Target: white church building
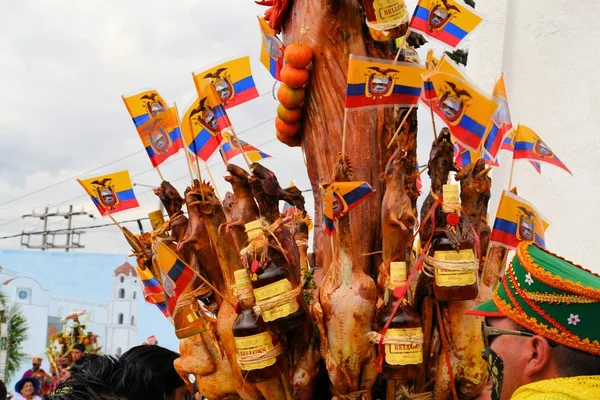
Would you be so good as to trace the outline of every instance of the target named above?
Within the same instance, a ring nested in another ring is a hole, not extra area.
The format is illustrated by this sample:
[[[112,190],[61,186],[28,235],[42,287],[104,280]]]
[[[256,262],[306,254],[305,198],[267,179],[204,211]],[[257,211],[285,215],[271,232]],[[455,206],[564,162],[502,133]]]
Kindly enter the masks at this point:
[[[71,312],[86,310],[88,314],[88,319],[86,323],[86,331],[91,331],[100,336],[98,339],[102,354],[120,355],[128,349],[136,345],[138,309],[138,299],[141,294],[141,289],[135,269],[131,264],[126,262],[114,270],[111,282],[105,282],[111,285],[111,296],[107,303],[102,304],[81,299],[65,297],[52,292],[51,288],[45,287],[44,283],[10,270],[2,269],[0,273],[0,289],[7,296],[8,306],[17,303],[21,311],[27,318],[29,327],[27,340],[23,344],[23,349],[28,356],[43,355],[51,335],[62,330],[66,326],[60,320]],[[31,367],[27,361],[27,368]]]

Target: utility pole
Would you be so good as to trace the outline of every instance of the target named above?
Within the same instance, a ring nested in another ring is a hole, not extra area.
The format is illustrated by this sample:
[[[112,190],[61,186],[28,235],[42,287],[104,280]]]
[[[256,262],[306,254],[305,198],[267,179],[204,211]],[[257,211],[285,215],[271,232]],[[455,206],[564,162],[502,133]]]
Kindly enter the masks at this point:
[[[83,232],[72,228],[72,217],[80,215],[88,215],[91,217],[93,216],[84,211],[73,211],[73,206],[70,204],[68,212],[60,212],[57,208],[57,212],[49,212],[49,207],[45,207],[44,212],[40,214],[34,210],[31,214],[23,215],[22,218],[41,218],[44,222],[44,227],[42,232],[31,233],[23,232],[21,236],[21,245],[30,249],[38,249],[43,251],[53,249],[63,249],[67,252],[71,249],[81,249],[86,247],[80,244],[80,236]],[[48,232],[48,220],[55,217],[61,217],[68,220],[68,225],[67,229],[56,232]],[[66,236],[65,244],[55,244],[54,240],[57,235],[60,236]],[[32,237],[41,236],[41,244],[31,244],[30,239]]]

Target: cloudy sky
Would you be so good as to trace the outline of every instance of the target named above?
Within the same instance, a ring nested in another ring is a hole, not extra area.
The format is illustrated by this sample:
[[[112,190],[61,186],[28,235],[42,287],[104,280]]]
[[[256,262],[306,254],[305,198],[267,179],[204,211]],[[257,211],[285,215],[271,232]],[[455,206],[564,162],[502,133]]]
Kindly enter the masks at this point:
[[[256,17],[266,10],[249,0],[227,0],[227,11],[222,11],[224,1],[210,0],[195,1],[183,0],[170,4],[154,1],[61,1],[23,0],[6,6],[0,18],[0,84],[6,97],[6,106],[0,109],[0,128],[3,150],[0,164],[0,237],[42,230],[44,222],[38,218],[20,218],[25,214],[43,211],[46,206],[52,211],[67,211],[70,204],[91,213],[95,217],[75,216],[74,226],[81,227],[106,224],[74,179],[126,169],[130,172],[141,208],[115,215],[121,221],[144,217],[159,206],[158,200],[146,185],[157,185],[160,179],[151,166],[120,96],[155,87],[168,102],[176,101],[181,109],[185,109],[195,95],[191,72],[242,55],[251,55],[253,74],[261,97],[229,111],[233,125],[243,139],[275,157],[263,163],[276,172],[283,186],[294,180],[301,189],[310,189],[300,150],[287,148],[275,139],[273,121],[277,104],[272,95],[273,80],[259,61],[260,35]],[[81,241],[87,252],[125,253],[130,249],[113,226],[87,230]],[[189,179],[182,152],[160,166],[165,177],[183,191]],[[230,188],[221,178],[226,170],[216,154],[209,163],[221,194]],[[0,248],[21,248],[21,238],[0,239]],[[67,227],[63,217],[48,220],[50,230]],[[420,137],[424,144],[424,159],[430,139],[426,129]],[[307,192],[308,208],[312,208],[311,194]],[[40,237],[31,237],[30,244],[39,243]],[[56,236],[55,243],[64,242],[64,236]],[[416,2],[410,0],[407,5],[412,8]],[[136,230],[136,224],[125,224]]]

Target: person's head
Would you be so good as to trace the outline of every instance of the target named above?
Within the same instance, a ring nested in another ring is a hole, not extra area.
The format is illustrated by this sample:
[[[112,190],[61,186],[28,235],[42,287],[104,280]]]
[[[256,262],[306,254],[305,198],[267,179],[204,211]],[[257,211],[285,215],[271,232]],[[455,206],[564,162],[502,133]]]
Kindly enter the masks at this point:
[[[6,400],[7,398],[7,389],[3,381],[1,379],[0,382],[0,400]]]
[[[85,353],[85,346],[82,344],[78,344],[74,345],[71,351],[73,362],[77,362],[81,360],[84,357]]]
[[[63,370],[68,368],[68,359],[65,357],[60,357],[57,362],[59,373]]]
[[[23,397],[28,397],[32,396],[34,392],[36,392],[39,388],[39,383],[37,379],[33,378],[24,378],[17,382],[15,386],[15,392],[20,393]]]
[[[174,369],[173,361],[180,356],[176,353],[158,346],[139,346],[133,348],[125,353],[119,359],[106,355],[98,356],[91,360],[88,366],[80,372],[75,373],[57,389],[54,393],[47,397],[50,400],[77,400],[83,398],[93,400],[135,400],[139,399],[150,400],[184,400],[189,394],[186,386]]]
[[[502,399],[509,399],[518,388],[527,384],[548,379],[589,375],[600,375],[600,320],[597,316],[600,310],[600,277],[544,250],[529,242],[519,244],[515,256],[492,299],[469,311],[469,314],[485,316],[482,332],[486,346],[484,356],[497,375],[498,391]]]
[[[33,357],[32,360],[32,370],[35,372],[39,370],[41,366],[42,362],[42,358],[40,357]]]

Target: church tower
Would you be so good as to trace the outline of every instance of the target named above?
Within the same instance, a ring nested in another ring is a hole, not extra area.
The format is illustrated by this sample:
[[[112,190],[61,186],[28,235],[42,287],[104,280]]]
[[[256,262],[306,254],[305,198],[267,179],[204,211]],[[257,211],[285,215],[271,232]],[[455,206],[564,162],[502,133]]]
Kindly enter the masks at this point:
[[[112,282],[112,291],[111,298],[108,303],[108,313],[106,329],[106,348],[103,349],[105,354],[119,356],[132,347],[136,345],[138,298],[141,294],[141,290],[135,268],[127,262],[114,270]]]

